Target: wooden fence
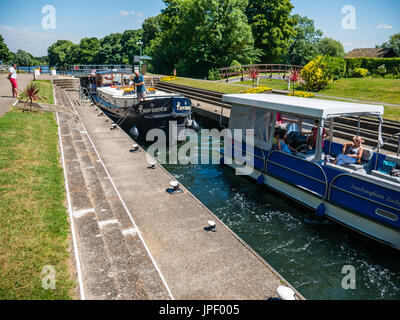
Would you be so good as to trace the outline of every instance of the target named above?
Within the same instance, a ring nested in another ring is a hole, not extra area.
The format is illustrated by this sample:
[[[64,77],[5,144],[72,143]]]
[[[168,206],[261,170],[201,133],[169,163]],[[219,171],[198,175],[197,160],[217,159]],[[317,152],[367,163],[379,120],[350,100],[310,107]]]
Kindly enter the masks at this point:
[[[260,75],[264,74],[268,77],[272,79],[277,79],[286,80],[292,69],[302,69],[303,66],[292,65],[278,64],[255,64],[251,65],[234,66],[216,69],[220,72],[221,79],[226,79],[227,83],[231,77],[240,77],[243,82],[245,76],[248,76],[251,69],[256,69]]]

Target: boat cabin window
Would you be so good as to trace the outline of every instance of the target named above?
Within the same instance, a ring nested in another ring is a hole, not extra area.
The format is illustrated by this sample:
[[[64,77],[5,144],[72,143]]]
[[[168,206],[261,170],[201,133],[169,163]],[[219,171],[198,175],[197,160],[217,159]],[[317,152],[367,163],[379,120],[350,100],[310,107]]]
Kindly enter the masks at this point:
[[[230,121],[229,125],[229,129],[239,129],[243,130],[243,140],[245,137],[246,129],[254,129],[253,133],[254,137],[255,146],[262,148],[265,148],[269,140],[269,129],[271,118],[271,111],[259,108],[255,108],[246,106],[241,106],[233,105],[231,111]]]

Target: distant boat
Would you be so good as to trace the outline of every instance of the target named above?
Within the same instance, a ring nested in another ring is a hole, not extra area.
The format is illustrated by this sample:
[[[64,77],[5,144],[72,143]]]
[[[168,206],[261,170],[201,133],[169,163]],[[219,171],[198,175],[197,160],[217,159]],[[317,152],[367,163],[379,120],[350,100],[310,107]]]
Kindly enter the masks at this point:
[[[169,137],[169,122],[172,121],[176,122],[176,140],[181,141],[186,140],[186,128],[190,128],[197,131],[199,127],[196,121],[193,119],[191,107],[191,100],[177,93],[168,93],[155,89],[154,86],[147,87],[147,95],[145,101],[139,101],[136,93],[133,87],[128,85],[132,75],[130,72],[122,71],[102,71],[96,73],[95,77],[89,78],[90,94],[94,102],[108,115],[118,124],[122,125],[128,128],[130,135],[135,139],[139,138],[144,139],[148,131],[155,128],[163,129]]]
[[[400,166],[400,157],[382,154],[374,151],[363,147],[361,163],[340,166],[333,164],[330,160],[342,152],[343,145],[333,141],[333,119],[342,116],[367,116],[378,117],[382,124],[383,106],[313,99],[309,99],[270,94],[247,94],[242,95],[223,95],[223,101],[232,105],[228,130],[241,129],[253,129],[254,147],[243,142],[236,143],[237,137],[232,140],[232,150],[225,150],[221,162],[241,171],[245,167],[234,160],[243,155],[253,159],[250,172],[245,174],[263,184],[313,209],[319,217],[327,217],[367,236],[400,250],[400,178],[390,175],[390,166]],[[290,146],[299,152],[295,154],[274,149],[274,133],[278,124],[276,120],[279,112],[290,131],[287,141]],[[305,134],[313,128],[314,120],[319,120],[315,147],[313,151],[305,144],[306,138]],[[323,142],[323,129],[329,121],[330,137]],[[355,128],[355,136],[359,129]]]

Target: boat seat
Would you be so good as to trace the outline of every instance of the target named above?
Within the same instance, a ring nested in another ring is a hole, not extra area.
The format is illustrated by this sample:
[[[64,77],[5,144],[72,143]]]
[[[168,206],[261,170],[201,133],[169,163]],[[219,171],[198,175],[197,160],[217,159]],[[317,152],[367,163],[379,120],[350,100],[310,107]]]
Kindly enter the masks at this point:
[[[376,170],[372,170],[371,173],[374,176],[390,181],[397,183],[400,183],[400,177],[396,177],[390,176],[390,175]]]
[[[349,173],[353,173],[355,171],[352,169],[344,166],[340,166],[332,163],[327,163],[326,166],[339,170],[344,171]]]
[[[360,164],[344,164],[343,167],[346,167],[355,171],[364,171],[369,172],[372,167],[371,159],[372,159],[374,152],[370,149],[364,148],[361,160],[362,158],[362,163]]]

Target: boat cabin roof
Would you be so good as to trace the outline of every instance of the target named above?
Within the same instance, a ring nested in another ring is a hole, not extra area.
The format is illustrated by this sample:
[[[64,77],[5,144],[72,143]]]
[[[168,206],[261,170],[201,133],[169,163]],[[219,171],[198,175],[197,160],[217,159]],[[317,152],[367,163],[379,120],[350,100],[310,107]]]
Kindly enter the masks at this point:
[[[276,94],[225,94],[223,97],[223,101],[228,103],[266,109],[288,114],[299,115],[310,118],[327,119],[341,116],[368,115],[383,115],[385,107],[378,105],[344,102],[339,101],[316,99],[311,99],[287,96]]]

